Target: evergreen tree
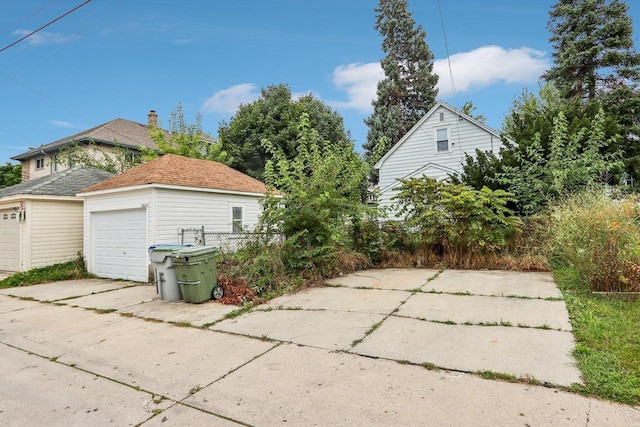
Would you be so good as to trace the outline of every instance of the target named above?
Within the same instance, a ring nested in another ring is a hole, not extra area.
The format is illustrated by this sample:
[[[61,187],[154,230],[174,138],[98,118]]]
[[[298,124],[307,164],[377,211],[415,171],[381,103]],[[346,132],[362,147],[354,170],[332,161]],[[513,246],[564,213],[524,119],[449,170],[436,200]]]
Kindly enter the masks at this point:
[[[640,56],[634,46],[632,19],[628,16],[628,4],[619,0],[560,0],[551,9],[548,27],[552,34],[550,41],[553,47],[554,66],[542,77],[558,88],[563,98],[577,102],[584,107],[590,108],[589,104],[596,102],[603,107],[606,113],[616,121],[619,127],[618,133],[624,137],[621,143],[627,172],[631,173],[636,179],[640,178],[640,148],[638,142],[640,135]]]
[[[364,121],[368,127],[367,141],[363,146],[368,163],[376,162],[376,153],[383,156],[435,103],[438,91],[436,87],[438,76],[433,73],[433,63],[434,57],[426,42],[426,34],[421,25],[416,26],[408,7],[407,0],[380,0],[376,13],[376,23],[374,27],[383,37],[382,49],[387,55],[380,61],[385,77],[377,86],[377,97],[372,103],[374,110],[371,116]],[[385,150],[375,150],[381,140],[387,140]]]

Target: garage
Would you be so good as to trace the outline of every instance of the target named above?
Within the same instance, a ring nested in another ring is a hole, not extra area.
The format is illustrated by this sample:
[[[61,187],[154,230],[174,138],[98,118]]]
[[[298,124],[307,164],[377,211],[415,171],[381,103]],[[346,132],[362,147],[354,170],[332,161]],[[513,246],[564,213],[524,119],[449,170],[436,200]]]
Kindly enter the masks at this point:
[[[19,258],[19,252],[20,244],[19,240],[20,236],[20,224],[16,217],[16,212],[12,209],[8,209],[4,210],[0,210],[0,270],[13,271],[20,271]]]
[[[93,266],[92,271],[97,277],[123,279],[144,282],[148,282],[148,267],[147,252],[148,246],[146,233],[147,227],[146,208],[111,211],[91,212],[92,242]]]

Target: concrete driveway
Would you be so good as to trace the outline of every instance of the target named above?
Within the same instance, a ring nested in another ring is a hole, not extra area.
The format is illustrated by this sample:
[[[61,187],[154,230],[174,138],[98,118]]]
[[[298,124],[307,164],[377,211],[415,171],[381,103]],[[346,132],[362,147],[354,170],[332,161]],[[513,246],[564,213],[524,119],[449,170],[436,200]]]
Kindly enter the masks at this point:
[[[423,425],[452,426],[541,425],[640,426],[639,409],[583,397],[562,390],[582,380],[570,354],[575,344],[564,302],[550,275],[538,273],[481,272],[386,269],[365,271],[330,281],[329,286],[280,297],[241,315],[226,318],[236,307],[211,302],[202,304],[159,301],[154,286],[95,279],[0,290],[0,419],[3,425],[94,425],[193,426],[200,425]],[[521,379],[519,383],[484,379],[479,374]]]

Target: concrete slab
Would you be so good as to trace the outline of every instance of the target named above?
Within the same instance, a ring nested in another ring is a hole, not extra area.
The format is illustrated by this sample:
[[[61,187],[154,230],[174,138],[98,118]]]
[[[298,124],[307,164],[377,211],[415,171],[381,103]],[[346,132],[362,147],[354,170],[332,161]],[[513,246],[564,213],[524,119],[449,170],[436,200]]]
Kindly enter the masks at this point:
[[[287,424],[291,425],[436,426],[535,426],[546,425],[563,426],[586,425],[591,399],[547,388],[485,380],[466,374],[429,371],[423,368],[379,359],[364,358],[349,354],[291,345],[281,345],[190,397],[184,402],[251,425],[270,426]],[[605,403],[613,420],[627,408]],[[640,416],[632,416],[628,425],[638,424]]]
[[[131,331],[115,336],[104,335],[100,343],[87,347],[77,347],[59,357],[60,362],[108,377],[140,389],[154,392],[178,401],[185,398],[199,389],[217,380],[273,347],[273,343],[206,330],[187,327],[179,327],[162,323],[154,323],[135,318],[127,318],[132,327]],[[98,321],[102,318],[98,316],[93,321]]]
[[[431,291],[451,293],[469,293],[474,295],[517,296],[532,298],[561,298],[562,296],[554,281],[551,273],[537,272],[482,271],[452,270],[445,270],[436,278],[421,288],[425,291]]]
[[[146,285],[139,285],[116,290],[108,292],[59,301],[61,303],[76,307],[103,309],[113,309],[117,310],[125,307],[129,307],[134,305],[152,301],[159,298],[154,286]]]
[[[439,272],[437,270],[423,269],[375,269],[362,271],[326,281],[326,283],[333,285],[339,285],[347,287],[360,288],[360,287],[381,289],[404,290],[418,289],[423,286]]]
[[[152,395],[71,367],[67,366],[0,344],[0,378],[0,417],[4,426],[62,425],[66,426],[137,425],[153,416],[155,410],[161,410],[169,406],[167,401],[155,402]]]
[[[131,333],[136,327],[140,327],[145,323],[132,323],[125,317],[115,314],[99,314],[79,308],[39,304],[39,306],[28,309],[11,312],[0,315],[0,341],[48,357],[58,357],[71,351],[76,348],[85,348],[98,344],[107,337],[111,337],[126,333]]]
[[[560,330],[571,331],[572,329],[567,310],[564,301],[551,301],[536,299],[511,298],[487,296],[475,296],[444,294],[419,293],[411,296],[398,310],[397,315],[442,322],[451,321],[460,324],[468,322],[473,324],[509,322],[513,326],[540,327],[547,327]]]
[[[415,363],[429,363],[449,369],[471,372],[487,371],[510,374],[520,378],[532,377],[539,381],[564,386],[570,386],[574,383],[581,383],[581,377],[571,353],[575,345],[573,335],[569,332],[511,327],[487,326],[448,325],[407,318],[389,317],[381,326],[351,350],[353,353],[396,360],[405,360]]]
[[[219,417],[209,413],[180,404],[176,404],[147,421],[141,424],[141,426],[148,427],[173,427],[196,426],[219,427],[229,427],[233,426],[237,427],[238,423]]]
[[[385,316],[376,314],[329,311],[278,310],[271,311],[255,311],[239,317],[225,320],[211,327],[211,329],[262,338],[267,338],[271,339],[333,350],[345,350],[351,348],[354,341],[362,339],[375,323],[380,322]]]
[[[120,281],[114,281],[102,279],[83,279],[79,280],[62,281],[42,284],[37,285],[0,289],[0,294],[31,298],[41,301],[54,301],[62,299],[87,295],[95,294],[116,289],[119,289],[136,285],[132,282]]]
[[[328,288],[315,288],[307,289],[291,295],[287,295],[275,298],[266,304],[257,308],[298,308],[308,310],[322,310],[343,311],[367,313],[388,314],[392,312],[405,300],[412,294],[401,291],[370,289]]]
[[[21,310],[40,306],[39,302],[23,300],[21,299],[3,295],[0,295],[0,314],[7,313],[13,311]]]
[[[137,317],[152,319],[175,323],[187,323],[198,327],[221,320],[228,313],[239,308],[233,305],[226,305],[211,301],[200,304],[186,303],[183,301],[173,301],[154,300],[147,302],[126,307],[119,309],[117,313],[127,314],[131,314]]]

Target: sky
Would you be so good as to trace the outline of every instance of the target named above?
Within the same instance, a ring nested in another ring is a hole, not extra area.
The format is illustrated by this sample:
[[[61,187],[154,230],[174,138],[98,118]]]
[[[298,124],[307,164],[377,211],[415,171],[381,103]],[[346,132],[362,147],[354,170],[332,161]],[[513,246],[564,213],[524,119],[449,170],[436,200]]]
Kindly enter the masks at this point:
[[[384,77],[380,67],[382,38],[374,28],[376,0],[93,0],[17,44],[0,51],[0,165],[26,150],[66,137],[119,117],[145,124],[149,110],[157,111],[161,125],[168,128],[170,115],[181,103],[186,123],[193,123],[200,112],[204,131],[216,137],[220,122],[231,120],[240,105],[258,99],[261,89],[274,84],[286,84],[296,96],[310,93],[340,113],[358,151],[366,140],[367,128],[363,121],[372,113],[371,101],[375,98],[377,82]],[[547,27],[548,12],[556,0],[408,0],[410,13],[427,34],[426,41],[435,57],[434,70],[439,76],[439,99],[459,108],[469,100],[477,107],[474,113],[485,116],[487,125],[499,130],[513,102],[526,89],[537,91],[541,74],[553,63]],[[0,50],[83,3],[85,0],[23,0],[0,2]],[[640,2],[628,1],[636,46],[640,48]]]

